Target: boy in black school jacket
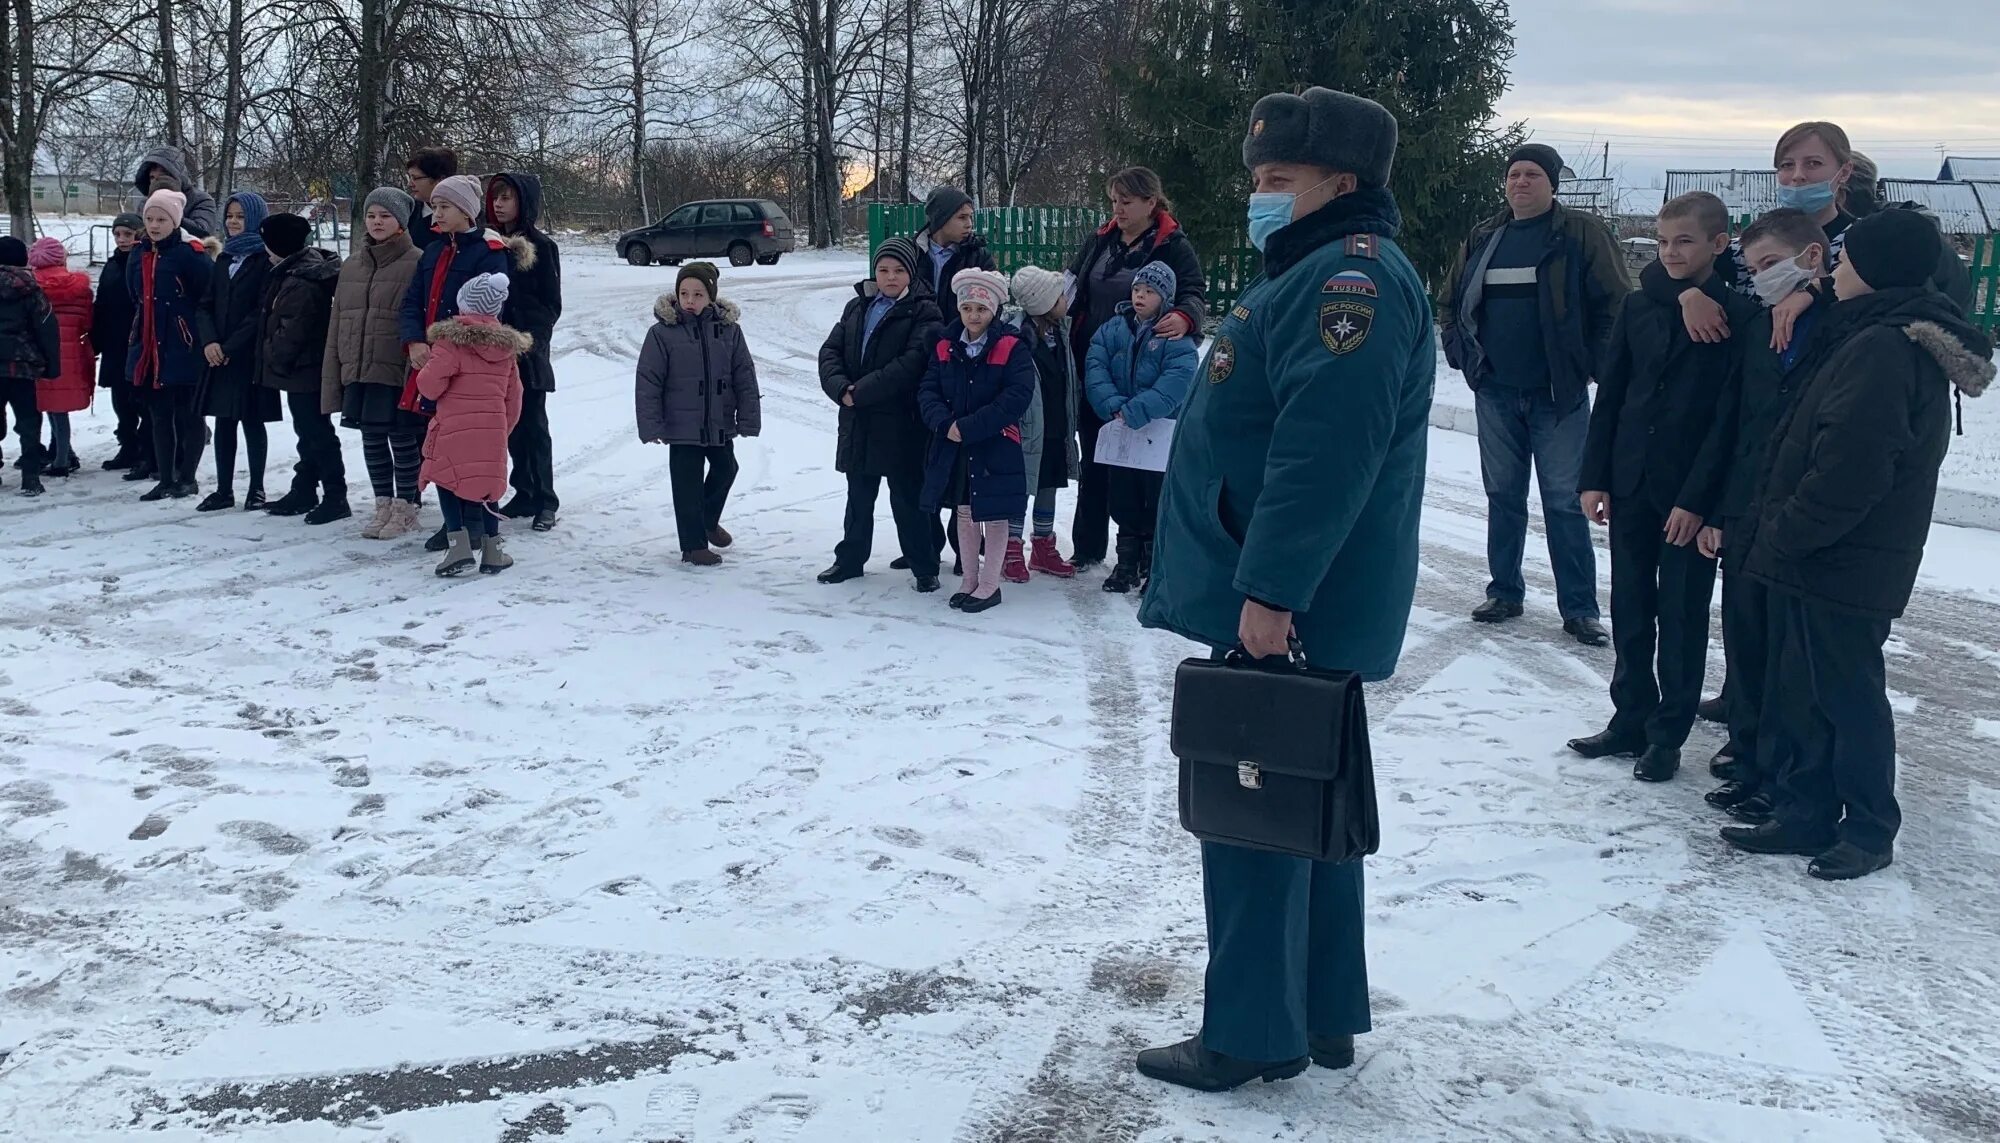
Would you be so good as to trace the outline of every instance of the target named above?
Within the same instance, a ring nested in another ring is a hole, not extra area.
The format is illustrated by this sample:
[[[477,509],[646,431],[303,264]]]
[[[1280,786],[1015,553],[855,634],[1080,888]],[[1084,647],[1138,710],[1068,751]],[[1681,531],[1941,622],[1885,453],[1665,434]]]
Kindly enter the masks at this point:
[[[1722,613],[1727,672],[1729,781],[1706,797],[1709,803],[1751,823],[1767,819],[1772,810],[1771,787],[1775,780],[1769,743],[1760,733],[1767,691],[1769,598],[1764,584],[1742,573],[1746,545],[1738,542],[1762,478],[1770,436],[1812,362],[1815,332],[1834,300],[1830,283],[1820,282],[1829,264],[1830,243],[1823,229],[1804,211],[1782,207],[1763,216],[1742,232],[1739,242],[1760,300],[1769,307],[1802,290],[1812,296],[1811,306],[1796,319],[1790,341],[1783,350],[1772,348],[1773,314],[1768,307],[1732,335],[1741,364],[1719,405],[1718,418],[1735,426],[1735,449],[1719,457],[1721,497],[1696,542],[1706,556],[1720,555],[1723,574]]]
[[[1715,563],[1695,546],[1699,531],[1721,496],[1719,458],[1734,447],[1734,427],[1716,416],[1718,403],[1738,363],[1735,345],[1699,345],[1688,336],[1677,305],[1662,305],[1641,292],[1626,297],[1601,367],[1579,484],[1583,510],[1596,524],[1609,525],[1612,572],[1611,612],[1616,662],[1610,689],[1616,712],[1606,731],[1568,743],[1582,756],[1640,755],[1634,777],[1655,782],[1670,780],[1678,770],[1681,749],[1695,718],[1704,674]],[[1721,200],[1703,191],[1669,200],[1657,219],[1661,262],[1676,280],[1693,282],[1725,306],[1737,329],[1754,318],[1757,304],[1733,292],[1714,274],[1716,260],[1728,250],[1727,210]]]

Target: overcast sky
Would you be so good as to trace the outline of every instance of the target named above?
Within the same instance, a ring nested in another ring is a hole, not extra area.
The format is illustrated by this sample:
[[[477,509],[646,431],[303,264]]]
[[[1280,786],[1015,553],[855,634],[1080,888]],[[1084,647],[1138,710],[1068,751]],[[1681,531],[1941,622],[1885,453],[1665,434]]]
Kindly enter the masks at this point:
[[[1538,140],[1558,147],[1574,171],[1595,176],[1607,141],[1612,171],[1624,185],[1649,186],[1668,168],[1770,167],[1772,144],[1785,127],[1807,118],[1837,121],[1889,176],[1935,178],[1941,142],[1954,154],[2000,155],[2000,0],[1767,0],[1760,4],[1723,0],[1512,0],[1517,29],[1511,89],[1499,105],[1503,117],[1525,121]]]

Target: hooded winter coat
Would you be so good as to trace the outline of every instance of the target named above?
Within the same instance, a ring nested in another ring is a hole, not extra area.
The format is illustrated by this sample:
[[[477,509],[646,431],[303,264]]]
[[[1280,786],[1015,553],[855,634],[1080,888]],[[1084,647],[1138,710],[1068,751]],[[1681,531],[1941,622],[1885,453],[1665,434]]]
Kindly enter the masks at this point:
[[[921,503],[928,512],[944,506],[963,477],[962,501],[970,506],[974,521],[1014,520],[1024,515],[1029,501],[1020,422],[1036,393],[1037,382],[1030,347],[1015,328],[996,320],[989,328],[979,357],[968,356],[962,322],[946,323],[934,344],[931,360],[919,390],[919,407],[925,424],[932,432]],[[961,440],[951,441],[947,431],[956,423]]]
[[[333,296],[340,269],[339,260],[328,250],[308,247],[276,264],[271,271],[261,309],[257,363],[258,385],[287,393],[322,393],[322,372]],[[329,408],[322,399],[320,411],[331,414],[340,410],[337,404]]]
[[[1176,416],[1191,387],[1199,356],[1192,339],[1168,340],[1155,335],[1152,322],[1140,323],[1129,301],[1120,305],[1116,317],[1099,328],[1091,343],[1086,362],[1086,390],[1089,401],[1101,420],[1109,422],[1123,412],[1127,428],[1140,429],[1153,421]]]
[[[321,370],[322,407],[341,404],[345,385],[356,384],[401,388],[408,379],[407,351],[400,329],[401,308],[422,256],[407,232],[398,232],[383,242],[366,241],[342,263],[337,278]]]
[[[98,384],[104,387],[127,383],[125,360],[136,310],[135,302],[127,283],[127,267],[132,256],[131,252],[114,250],[100,272],[94,302],[91,332],[91,342],[98,356],[97,370]]]
[[[524,237],[505,238],[490,230],[477,228],[457,235],[446,236],[425,247],[404,298],[399,319],[399,330],[405,346],[423,343],[431,326],[457,315],[457,295],[465,283],[479,274],[498,273],[511,275],[518,269],[533,267],[533,248]]]
[[[1823,318],[1793,404],[1780,416],[1769,443],[1761,487],[1744,526],[1745,573],[1771,586],[1836,610],[1878,618],[1898,618],[1909,602],[1931,523],[1940,469],[1950,438],[1954,395],[1978,397],[1995,377],[1992,342],[1967,323],[1954,303],[1927,286],[1883,291],[1835,304]]]
[[[61,340],[57,319],[33,272],[25,267],[0,266],[0,378],[26,380],[57,376],[61,359]]]
[[[656,323],[648,335],[637,364],[635,405],[638,434],[642,441],[719,447],[738,436],[753,437],[761,433],[761,397],[755,366],[739,323],[740,312],[732,302],[718,298],[698,316],[681,311],[673,294],[662,295],[655,304]]]
[[[51,266],[35,270],[34,275],[56,316],[60,340],[60,376],[42,379],[37,386],[38,409],[44,413],[66,413],[88,410],[93,395],[94,363],[90,343],[93,302],[89,277],[60,266]]]
[[[435,484],[468,501],[490,504],[508,492],[508,438],[520,416],[523,391],[517,358],[529,348],[529,336],[485,315],[465,314],[436,324],[428,331],[432,354],[415,381],[420,394],[437,405],[424,443],[419,488]]]
[[[1121,305],[1129,302],[1131,278],[1149,263],[1162,262],[1176,273],[1177,289],[1170,308],[1188,318],[1194,342],[1200,341],[1206,316],[1205,277],[1199,255],[1174,216],[1163,210],[1156,212],[1152,227],[1128,248],[1114,222],[1108,221],[1082,245],[1069,268],[1076,291],[1070,308],[1072,351],[1078,363],[1086,359],[1090,342],[1100,327],[1112,319]]]
[[[242,261],[232,277],[229,271],[237,258],[226,251],[217,258],[208,287],[197,316],[198,339],[202,346],[219,343],[227,360],[224,365],[207,367],[201,406],[205,415],[271,422],[280,418],[280,402],[273,396],[256,393],[261,310],[272,265],[267,254],[251,254]]]
[[[940,318],[934,299],[913,284],[888,310],[863,348],[864,319],[880,293],[872,279],[863,281],[819,352],[819,376],[823,391],[839,406],[836,469],[840,473],[882,477],[921,472],[928,434],[918,414],[916,395],[934,345]],[[852,408],[840,403],[850,388],[855,396]]]
[[[150,149],[139,160],[132,180],[136,193],[133,210],[141,210],[145,199],[151,195],[149,169],[156,166],[173,175],[180,183],[180,191],[187,196],[181,228],[196,238],[218,238],[223,234],[222,219],[219,207],[211,194],[199,188],[183,153],[177,148],[163,144]]]
[[[538,229],[543,196],[539,177],[522,172],[504,171],[491,178],[486,189],[486,217],[491,220],[494,189],[503,180],[514,187],[520,206],[519,218],[503,232],[509,237],[526,240],[527,247],[510,247],[510,289],[500,318],[505,324],[530,335],[534,346],[524,355],[521,365],[524,388],[552,392],[555,386],[550,347],[553,331],[562,311],[559,245]]]
[[[126,361],[127,380],[143,388],[196,386],[208,369],[197,334],[198,314],[214,268],[200,247],[189,244],[178,230],[159,242],[144,237],[127,266],[126,280],[136,304]]]

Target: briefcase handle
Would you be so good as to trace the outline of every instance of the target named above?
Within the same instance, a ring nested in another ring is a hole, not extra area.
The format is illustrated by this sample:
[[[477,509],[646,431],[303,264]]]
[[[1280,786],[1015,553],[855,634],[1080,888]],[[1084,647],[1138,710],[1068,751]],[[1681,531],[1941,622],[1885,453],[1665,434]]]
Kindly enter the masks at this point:
[[[1275,656],[1260,659],[1250,656],[1247,651],[1240,643],[1226,653],[1223,661],[1228,665],[1250,667],[1255,669],[1284,671],[1306,668],[1307,662],[1301,640],[1295,634],[1287,636],[1287,655],[1282,659]]]

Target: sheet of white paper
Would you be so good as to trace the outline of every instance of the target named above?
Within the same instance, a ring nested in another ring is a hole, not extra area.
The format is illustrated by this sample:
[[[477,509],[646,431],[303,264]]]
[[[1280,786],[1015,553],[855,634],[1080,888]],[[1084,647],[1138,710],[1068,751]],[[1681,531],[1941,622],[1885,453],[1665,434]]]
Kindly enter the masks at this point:
[[[1167,465],[1175,424],[1175,420],[1163,418],[1149,422],[1143,429],[1133,430],[1117,420],[1106,423],[1099,432],[1095,456],[1097,463],[1164,473]]]

